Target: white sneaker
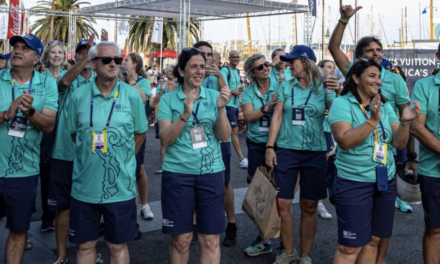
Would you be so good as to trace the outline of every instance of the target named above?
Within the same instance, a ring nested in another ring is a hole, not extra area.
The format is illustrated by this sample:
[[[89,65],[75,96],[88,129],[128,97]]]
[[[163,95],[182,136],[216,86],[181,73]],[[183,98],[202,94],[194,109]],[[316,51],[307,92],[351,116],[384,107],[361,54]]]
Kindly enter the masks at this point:
[[[152,127],[155,127],[155,123],[153,123],[148,126]]]
[[[55,262],[52,264],[67,264],[68,263],[68,259],[67,256],[64,262],[60,259],[62,258],[60,258]]]
[[[240,159],[240,168],[247,169],[248,167],[248,159],[244,157],[241,161]]]
[[[317,211],[319,216],[324,219],[332,219],[332,216],[327,210],[323,203],[318,203]]]
[[[154,215],[151,210],[148,204],[144,205],[143,204],[141,211],[141,215],[143,219],[148,220],[152,220],[154,217]]]

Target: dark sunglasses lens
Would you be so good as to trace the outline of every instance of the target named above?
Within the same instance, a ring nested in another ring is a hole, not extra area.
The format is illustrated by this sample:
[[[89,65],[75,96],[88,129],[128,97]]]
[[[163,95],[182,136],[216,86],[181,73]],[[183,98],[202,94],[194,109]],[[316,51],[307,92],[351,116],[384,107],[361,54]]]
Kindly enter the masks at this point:
[[[124,58],[114,58],[115,64],[120,65],[122,63],[123,59]]]
[[[257,69],[258,71],[262,71],[264,68],[264,64],[262,64],[258,66]]]
[[[102,63],[105,64],[110,64],[113,59],[114,58],[104,57],[102,58],[101,59]]]
[[[264,65],[268,68],[271,66],[269,62],[265,62]]]

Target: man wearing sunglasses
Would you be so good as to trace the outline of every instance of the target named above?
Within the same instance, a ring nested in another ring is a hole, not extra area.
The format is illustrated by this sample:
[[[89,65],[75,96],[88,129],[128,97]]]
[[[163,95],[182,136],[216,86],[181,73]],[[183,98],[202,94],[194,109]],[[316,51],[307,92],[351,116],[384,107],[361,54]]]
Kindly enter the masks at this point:
[[[49,192],[47,201],[49,210],[56,211],[56,229],[55,229],[57,245],[57,258],[60,263],[64,263],[67,261],[66,252],[66,248],[69,231],[70,215],[70,201],[72,185],[73,163],[75,156],[75,143],[71,140],[71,136],[66,130],[66,119],[71,97],[73,92],[80,87],[92,82],[94,76],[90,67],[88,52],[94,44],[95,46],[93,33],[88,39],[80,41],[77,45],[75,59],[78,63],[71,67],[69,71],[61,73],[58,77],[57,82],[59,99],[59,113],[57,116],[54,140],[52,151],[50,155]]]
[[[41,133],[50,133],[54,127],[57,108],[57,97],[56,84],[53,79],[49,79],[44,82],[44,77],[35,71],[33,67],[40,60],[44,47],[39,38],[31,34],[23,36],[15,36],[10,39],[9,44],[14,47],[10,58],[11,70],[0,70],[0,121],[0,218],[6,216],[6,226],[9,230],[9,235],[6,246],[6,263],[21,263],[26,245],[26,233],[30,226],[30,219],[35,207],[35,201],[37,190],[39,170]]]
[[[118,46],[112,42],[100,42],[89,50],[88,54],[91,68],[96,72],[96,78],[90,83],[76,90],[71,97],[66,124],[66,129],[75,143],[75,149],[76,155],[74,161],[71,198],[70,206],[71,210],[70,218],[69,241],[78,244],[77,263],[94,263],[96,256],[96,245],[99,234],[100,222],[102,215],[105,221],[104,236],[110,252],[110,263],[129,264],[129,251],[126,243],[137,237],[137,219],[135,203],[136,191],[136,179],[135,175],[136,163],[135,155],[139,152],[144,138],[144,134],[148,128],[144,106],[140,93],[133,87],[123,82],[118,79],[119,66],[122,62],[121,52]]]
[[[340,12],[341,16],[329,42],[329,50],[334,59],[336,64],[343,74],[345,76],[353,65],[349,60],[345,54],[340,48],[345,29],[351,17],[357,13],[362,7],[353,8],[349,5],[343,5],[341,0],[340,1]],[[407,87],[403,79],[397,74],[389,72],[382,68],[381,75],[382,84],[380,88],[383,95],[388,99],[388,103],[392,106],[398,117],[402,114],[402,112],[409,100]],[[364,37],[359,40],[355,49],[355,55],[356,59],[364,59],[373,60],[380,65],[382,61],[382,53],[383,49],[382,44],[379,40],[374,37]],[[417,164],[415,161],[417,155],[414,148],[414,138],[411,134],[406,147],[399,151],[390,146],[390,151],[394,153],[395,162],[397,162],[405,164],[405,172],[409,169],[417,171]],[[378,255],[377,264],[385,263],[385,259],[389,241],[389,238],[382,238],[378,248]],[[405,212],[411,212],[412,208],[396,196],[396,207]]]

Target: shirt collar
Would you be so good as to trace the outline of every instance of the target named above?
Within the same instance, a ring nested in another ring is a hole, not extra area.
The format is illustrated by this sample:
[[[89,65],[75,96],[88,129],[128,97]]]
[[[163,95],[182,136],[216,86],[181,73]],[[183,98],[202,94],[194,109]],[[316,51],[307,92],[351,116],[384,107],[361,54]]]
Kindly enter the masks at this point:
[[[278,82],[274,82],[270,77],[269,80],[270,83],[268,91],[265,93],[268,94],[269,92],[273,92],[275,89],[274,84]],[[260,98],[265,99],[263,95],[261,95],[258,89],[257,83],[256,82],[252,85],[254,86],[253,88],[256,95]]]
[[[41,74],[34,70],[33,69],[33,73],[32,84],[34,85],[43,83],[41,81],[40,75]],[[10,83],[12,79],[11,78],[11,69],[8,69],[6,74],[4,74],[2,80],[8,81]]]
[[[388,73],[385,69],[386,68],[382,67],[381,74],[381,80],[383,81],[385,79],[385,75],[389,74]]]
[[[292,81],[293,82],[295,87],[301,88],[303,91],[304,89],[299,82],[297,78],[293,78]],[[307,88],[305,90],[311,89],[314,85],[314,83],[310,84],[309,84]]]
[[[96,81],[92,81],[92,92],[94,97],[96,96],[100,96],[104,97],[96,85]],[[105,98],[113,97],[111,98],[113,98],[116,92],[118,84],[118,82],[120,82],[118,78],[117,79],[116,84],[111,94]]]
[[[434,82],[436,85],[440,85],[440,74],[436,74],[435,79],[434,77]]]
[[[92,81],[95,76],[93,71],[92,70],[91,77],[90,75],[89,79],[85,79],[85,78],[81,76],[81,75],[80,73],[77,77],[80,83],[82,83],[86,81]]]
[[[187,98],[187,96],[183,93],[182,89],[183,85],[177,88],[178,90],[177,95],[179,99],[179,100],[183,100]],[[200,98],[204,99],[207,98],[205,91],[205,87],[204,89],[203,86],[200,86],[200,93],[199,98]]]
[[[358,101],[352,93],[351,91],[347,93],[347,94],[349,101],[358,105],[360,105]]]

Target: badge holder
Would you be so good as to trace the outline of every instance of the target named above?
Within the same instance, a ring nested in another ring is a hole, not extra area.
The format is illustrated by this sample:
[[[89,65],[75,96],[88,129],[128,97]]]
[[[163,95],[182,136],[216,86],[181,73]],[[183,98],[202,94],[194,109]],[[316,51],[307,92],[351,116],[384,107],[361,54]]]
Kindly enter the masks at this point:
[[[259,124],[259,131],[262,132],[269,132],[270,126],[271,125],[270,120],[270,116],[265,115],[261,117],[259,121],[260,121]]]
[[[21,138],[25,137],[24,136],[25,131],[27,127],[27,118],[23,116],[15,116],[11,121],[11,125],[9,131],[8,130],[8,135],[11,136]]]
[[[191,139],[193,147],[193,149],[197,149],[207,147],[206,137],[205,135],[204,128],[201,126],[195,127],[193,126],[190,130]]]
[[[108,149],[107,148],[107,134],[106,130],[102,130],[104,131],[92,131],[92,152],[96,154],[97,153],[107,153]]]
[[[374,146],[373,160],[376,162],[381,164],[380,166],[376,167],[376,174],[377,190],[382,192],[387,191],[388,191],[388,176],[387,169],[386,165],[387,157],[387,144],[376,140]]]
[[[303,126],[305,124],[304,109],[305,108],[293,108],[292,111],[292,125],[298,125]]]
[[[388,144],[376,141],[375,140],[374,146],[373,161],[380,163],[383,165],[385,165],[387,161],[387,145]]]

